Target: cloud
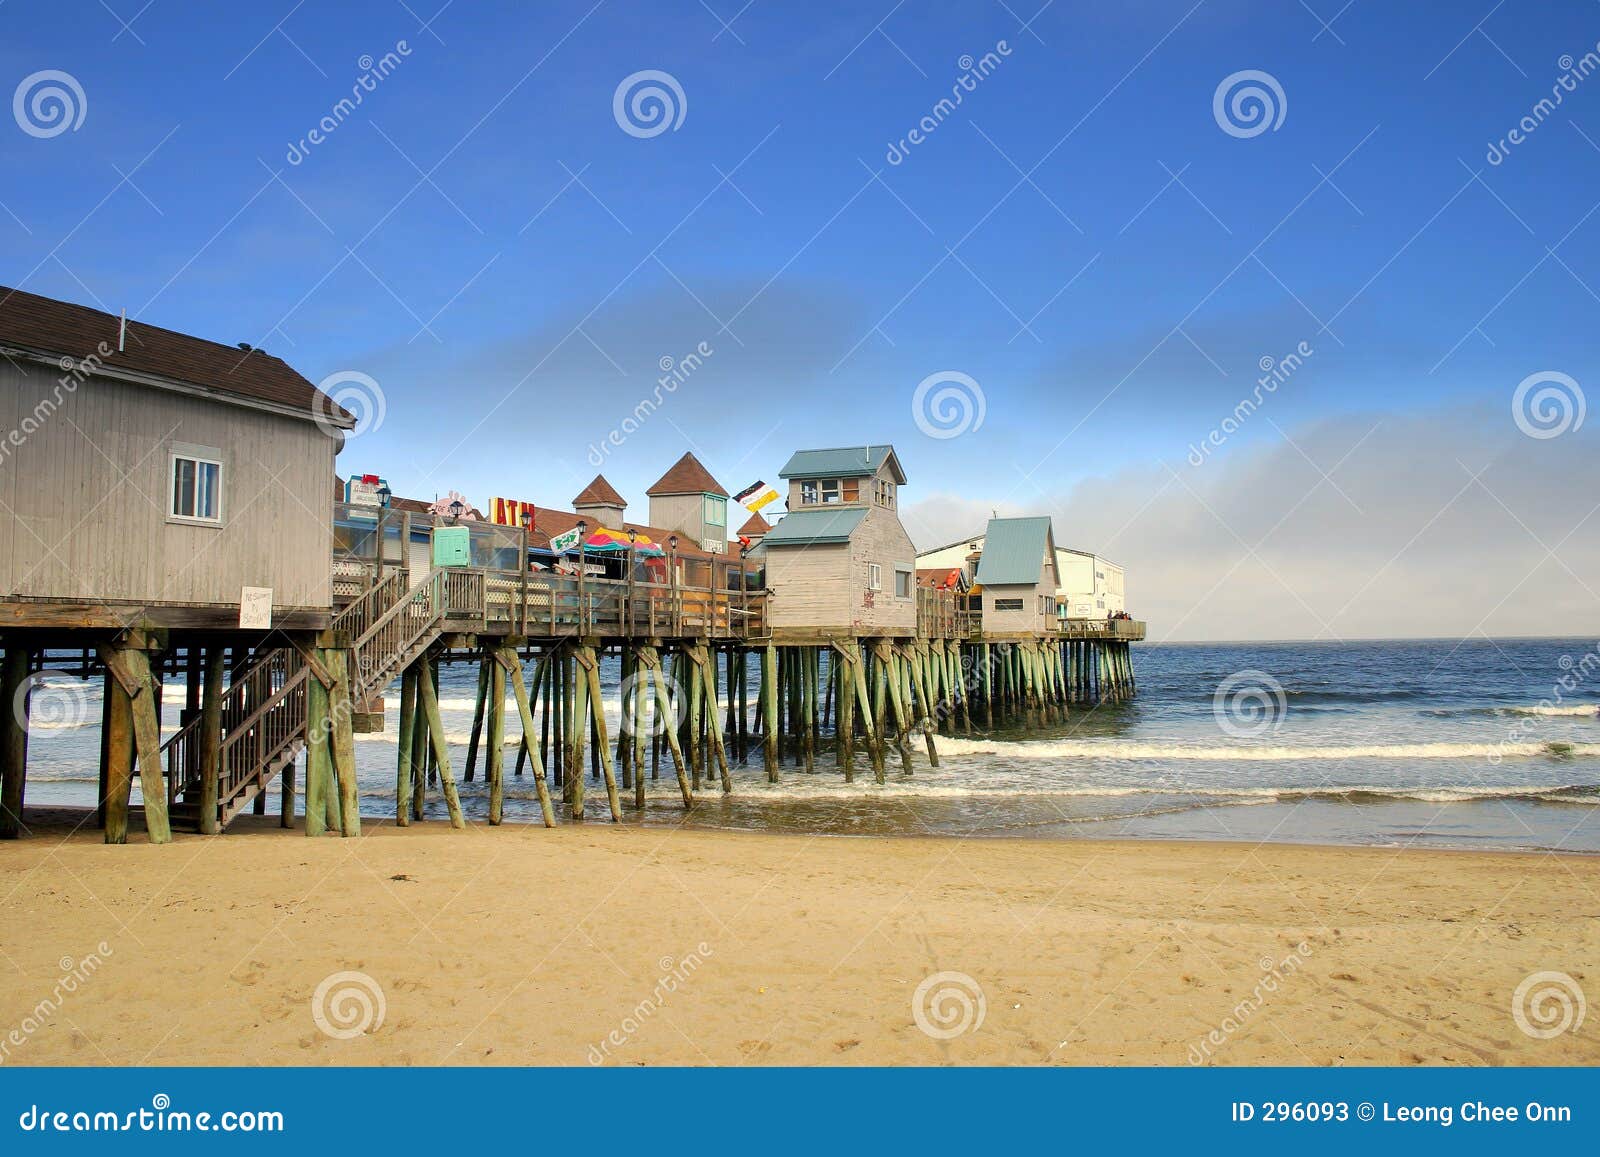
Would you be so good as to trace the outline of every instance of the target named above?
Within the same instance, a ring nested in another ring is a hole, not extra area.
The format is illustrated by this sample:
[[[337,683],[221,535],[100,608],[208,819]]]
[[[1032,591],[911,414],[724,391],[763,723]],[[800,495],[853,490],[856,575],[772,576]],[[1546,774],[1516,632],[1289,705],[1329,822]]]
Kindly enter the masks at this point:
[[[1153,639],[1231,639],[1566,635],[1594,633],[1600,626],[1600,527],[1591,477],[1599,439],[1588,428],[1544,441],[1523,436],[1505,408],[1444,407],[1413,415],[1355,414],[1286,427],[1284,436],[1194,465],[1182,459],[1138,466],[1086,480],[1026,507],[1053,514],[1059,543],[1096,551],[1126,566],[1131,611],[1150,622]],[[906,522],[920,546],[945,542],[972,532],[996,505],[1004,515],[1023,509],[970,494],[961,499],[935,494],[907,508]]]

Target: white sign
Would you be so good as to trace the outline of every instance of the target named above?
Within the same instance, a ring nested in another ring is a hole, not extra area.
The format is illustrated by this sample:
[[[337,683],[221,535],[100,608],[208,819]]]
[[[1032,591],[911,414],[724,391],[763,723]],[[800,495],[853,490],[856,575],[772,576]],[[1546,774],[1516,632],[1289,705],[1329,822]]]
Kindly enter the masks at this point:
[[[353,505],[379,507],[383,505],[378,491],[384,484],[381,479],[369,482],[362,478],[351,478],[346,485],[346,501]]]
[[[256,629],[265,630],[271,628],[273,593],[273,588],[244,587],[241,594],[239,629]]]
[[[580,540],[580,531],[575,527],[567,531],[555,536],[550,539],[550,548],[553,553],[559,555],[577,548]]]

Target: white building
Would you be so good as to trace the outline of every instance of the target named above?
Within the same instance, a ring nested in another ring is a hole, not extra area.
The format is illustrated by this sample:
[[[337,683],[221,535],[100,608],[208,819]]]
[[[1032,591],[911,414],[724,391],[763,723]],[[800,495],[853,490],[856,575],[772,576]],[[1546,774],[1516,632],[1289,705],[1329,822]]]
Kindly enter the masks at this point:
[[[1061,584],[1056,593],[1064,615],[1073,618],[1099,618],[1126,611],[1124,567],[1091,552],[1057,547],[1056,555]],[[983,551],[985,535],[979,534],[920,553],[917,558],[917,569],[947,569],[968,568],[969,556]],[[974,569],[968,569],[968,579],[975,578]]]

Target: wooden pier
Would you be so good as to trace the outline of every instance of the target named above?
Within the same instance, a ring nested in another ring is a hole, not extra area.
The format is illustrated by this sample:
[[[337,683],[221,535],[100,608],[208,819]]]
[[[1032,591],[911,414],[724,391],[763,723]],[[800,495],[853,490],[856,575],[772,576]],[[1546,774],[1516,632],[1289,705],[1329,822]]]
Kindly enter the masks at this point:
[[[436,791],[453,825],[465,825],[457,779],[486,782],[489,824],[502,822],[506,773],[534,780],[544,822],[644,808],[653,782],[687,808],[705,793],[732,793],[735,769],[759,762],[767,779],[825,772],[883,782],[939,763],[938,736],[1020,722],[1058,722],[1071,710],[1134,694],[1130,644],[1145,637],[1142,622],[1061,617],[1049,519],[993,520],[981,596],[916,585],[916,553],[895,512],[905,473],[889,445],[798,451],[783,470],[789,511],[774,524],[752,518],[744,548],[727,538],[729,493],[687,452],[649,490],[652,525],[624,521],[625,500],[600,476],[564,512],[525,508],[520,526],[492,524],[416,502],[329,502],[327,483],[352,416],[278,359],[19,292],[0,290],[0,414],[23,415],[0,469],[0,839],[23,832],[29,723],[43,672],[70,673],[103,684],[97,823],[112,844],[127,840],[135,775],[148,838],[164,843],[176,827],[214,834],[276,790],[285,827],[302,814],[307,835],[360,833],[355,734],[395,728],[395,823],[415,823]],[[453,766],[438,695],[440,666],[465,663],[477,668],[475,713],[464,766]],[[614,735],[602,699],[601,665],[617,662],[622,722]],[[185,687],[177,731],[162,737],[162,694],[169,679]],[[523,734],[514,756],[505,750],[508,690]],[[603,566],[585,551],[592,532],[603,531]],[[385,719],[384,694],[398,686],[399,711]],[[445,560],[433,549],[448,541],[461,553]]]

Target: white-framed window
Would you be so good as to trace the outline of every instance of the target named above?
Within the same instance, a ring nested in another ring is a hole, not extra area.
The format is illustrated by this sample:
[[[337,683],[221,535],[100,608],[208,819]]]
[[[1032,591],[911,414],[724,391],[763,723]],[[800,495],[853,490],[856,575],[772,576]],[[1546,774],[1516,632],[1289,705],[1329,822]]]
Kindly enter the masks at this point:
[[[891,480],[879,478],[875,483],[877,505],[892,509],[895,503],[894,485]]]
[[[992,608],[996,611],[1021,611],[1023,608],[1023,598],[995,598]]]
[[[727,499],[719,496],[707,494],[704,498],[703,521],[708,526],[726,527],[727,515]]]
[[[878,591],[882,589],[881,578],[881,564],[869,563],[869,576],[868,589]]]
[[[222,495],[223,467],[218,452],[185,447],[173,450],[170,459],[169,482],[169,518],[176,521],[213,525],[220,525],[223,513]]]
[[[825,479],[819,481],[818,485],[821,504],[837,504],[841,502],[841,483],[839,479]]]
[[[908,599],[913,598],[914,582],[914,575],[912,570],[896,566],[895,571],[895,598]]]

